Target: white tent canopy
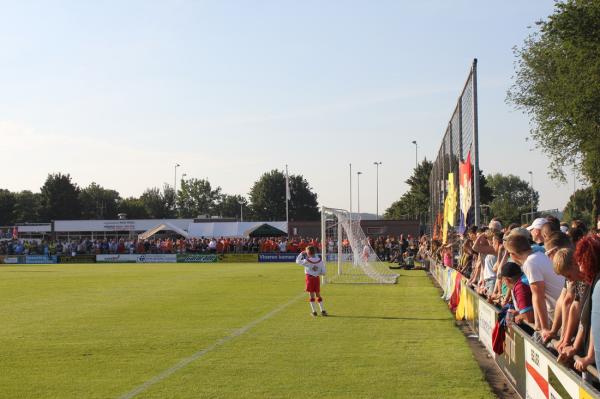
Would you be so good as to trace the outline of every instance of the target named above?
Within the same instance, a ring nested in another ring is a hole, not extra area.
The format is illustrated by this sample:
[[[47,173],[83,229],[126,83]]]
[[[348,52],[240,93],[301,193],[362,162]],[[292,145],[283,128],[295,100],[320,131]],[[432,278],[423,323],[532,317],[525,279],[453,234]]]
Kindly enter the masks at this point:
[[[162,223],[153,227],[146,231],[138,235],[138,239],[144,240],[154,235],[160,231],[173,231],[182,236],[188,239],[189,234],[184,230],[166,221]]]
[[[219,222],[197,223],[190,223],[188,227],[188,233],[190,237],[200,238],[201,237],[217,237],[248,237],[247,233],[256,227],[266,224],[270,225],[285,232],[287,229],[287,222],[268,222],[260,221],[258,222]]]

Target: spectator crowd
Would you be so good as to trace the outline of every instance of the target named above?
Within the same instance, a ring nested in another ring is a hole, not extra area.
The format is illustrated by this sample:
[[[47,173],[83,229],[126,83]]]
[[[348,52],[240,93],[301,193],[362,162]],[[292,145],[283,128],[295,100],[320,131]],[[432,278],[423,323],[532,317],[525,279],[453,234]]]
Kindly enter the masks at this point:
[[[226,237],[212,238],[156,238],[144,240],[131,238],[109,239],[94,239],[87,238],[76,240],[20,240],[16,239],[0,242],[0,255],[84,255],[107,254],[180,254],[241,253],[282,252],[299,253],[310,245],[320,248],[319,239],[313,238],[295,237],[291,239],[283,238],[230,238]]]
[[[488,226],[468,228],[463,235],[456,234],[450,237],[445,245],[436,240],[432,241],[429,253],[437,261],[456,270],[468,278],[468,284],[491,303],[497,305],[510,321],[533,329],[533,338],[555,354],[558,361],[572,366],[582,373],[591,365],[600,365],[600,233],[596,230],[589,231],[584,223],[576,220],[569,225],[552,216],[535,219],[530,225],[521,226],[514,224],[504,227],[500,220],[493,219]]]

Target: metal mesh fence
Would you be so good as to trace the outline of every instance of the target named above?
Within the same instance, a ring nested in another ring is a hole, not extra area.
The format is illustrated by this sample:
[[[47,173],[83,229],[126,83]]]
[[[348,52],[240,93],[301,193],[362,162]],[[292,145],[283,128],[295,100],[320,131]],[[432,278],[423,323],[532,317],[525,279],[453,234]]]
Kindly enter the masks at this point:
[[[473,224],[479,224],[479,190],[478,183],[479,177],[477,127],[477,85],[476,60],[474,60],[467,79],[445,131],[430,177],[431,217],[431,232],[434,239],[442,239],[444,224],[448,223],[448,229],[454,229],[460,232],[467,226]],[[470,172],[464,165],[461,170],[461,164],[467,164],[469,158]]]

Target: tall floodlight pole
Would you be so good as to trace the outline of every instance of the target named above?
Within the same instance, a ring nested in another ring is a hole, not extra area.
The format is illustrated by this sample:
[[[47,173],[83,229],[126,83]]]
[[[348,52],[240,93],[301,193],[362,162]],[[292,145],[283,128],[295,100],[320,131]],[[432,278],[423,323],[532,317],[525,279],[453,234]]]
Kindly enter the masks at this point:
[[[241,200],[238,202],[240,206],[240,222],[243,222],[243,208],[244,202]]]
[[[352,165],[350,162],[349,167],[349,204],[350,220],[352,220]]]
[[[359,215],[360,218],[360,175],[363,173],[359,171],[357,173],[357,212]]]
[[[530,176],[531,195],[531,220],[533,223],[534,217],[534,197],[533,178],[533,173],[534,172],[530,171],[528,173]]]
[[[415,170],[417,169],[418,165],[418,145],[416,140],[413,140],[412,143],[413,144],[415,145]]]
[[[372,164],[376,165],[376,220],[380,219],[379,218],[378,201],[378,185],[379,187],[378,172],[379,166],[382,165],[382,162],[375,162]]]
[[[473,197],[474,201],[473,205],[475,210],[474,221],[475,225],[479,226],[480,222],[480,189],[479,172],[480,174],[479,165],[479,149],[478,126],[478,106],[477,83],[477,59],[473,60],[471,75],[473,116],[472,120],[473,148],[474,153],[473,154]]]
[[[180,167],[180,164],[176,163],[174,167],[174,203],[174,209],[176,209],[177,190],[176,188],[177,174],[177,168]]]
[[[285,177],[286,183],[286,222],[288,225],[288,236],[289,234],[289,208],[290,194],[289,179],[288,170],[288,166],[286,163],[286,173]]]

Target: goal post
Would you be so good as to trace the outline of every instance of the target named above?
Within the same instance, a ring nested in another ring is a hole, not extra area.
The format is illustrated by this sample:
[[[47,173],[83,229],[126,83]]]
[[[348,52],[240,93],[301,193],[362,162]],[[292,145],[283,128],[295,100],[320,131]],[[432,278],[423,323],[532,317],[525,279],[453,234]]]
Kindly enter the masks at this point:
[[[390,272],[387,264],[379,259],[370,244],[368,238],[360,226],[360,219],[358,215],[353,215],[348,211],[340,209],[323,207],[321,214],[321,236],[322,258],[327,267],[327,273],[323,279],[323,283],[350,283],[393,284],[397,283],[398,275]]]

